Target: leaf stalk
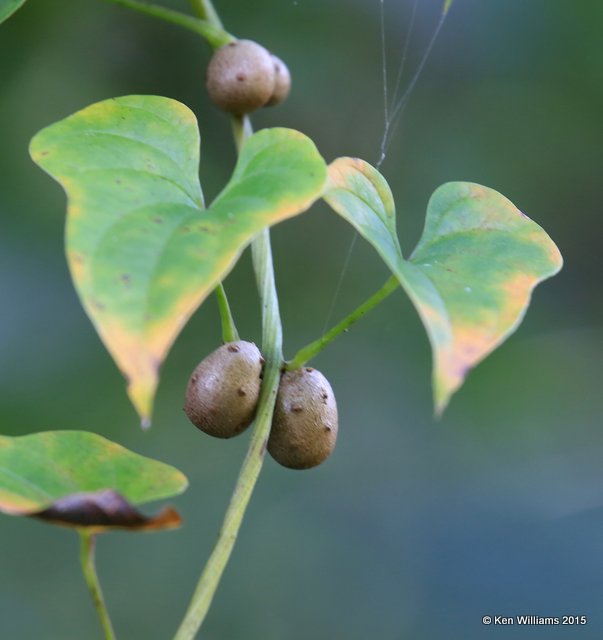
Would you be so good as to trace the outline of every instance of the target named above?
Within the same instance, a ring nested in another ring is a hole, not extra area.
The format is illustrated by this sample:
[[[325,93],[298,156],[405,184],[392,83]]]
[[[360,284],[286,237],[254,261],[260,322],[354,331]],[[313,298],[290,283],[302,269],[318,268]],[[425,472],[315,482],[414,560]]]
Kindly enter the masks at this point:
[[[115,636],[96,570],[95,561],[95,557],[96,535],[85,529],[79,529],[78,531],[80,538],[80,560],[82,571],[105,635],[105,640],[115,640]]]
[[[391,276],[380,289],[341,321],[321,337],[299,350],[291,360],[286,363],[285,368],[288,371],[292,371],[303,366],[316,356],[337,337],[342,333],[347,331],[349,328],[369,311],[375,307],[385,299],[395,290],[400,286],[399,282],[395,276]]]

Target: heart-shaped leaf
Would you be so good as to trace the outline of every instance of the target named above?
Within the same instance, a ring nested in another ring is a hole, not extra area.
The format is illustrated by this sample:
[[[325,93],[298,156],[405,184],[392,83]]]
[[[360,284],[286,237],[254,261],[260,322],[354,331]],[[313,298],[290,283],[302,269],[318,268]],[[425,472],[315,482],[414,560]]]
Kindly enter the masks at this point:
[[[462,384],[467,372],[497,347],[517,328],[525,313],[534,286],[561,270],[562,259],[558,249],[543,229],[523,214],[506,198],[494,190],[473,183],[455,182],[445,184],[438,188],[429,201],[423,234],[410,259],[403,259],[395,229],[395,208],[391,192],[383,176],[367,162],[352,158],[339,158],[330,165],[326,201],[368,241],[372,244],[398,279],[417,309],[429,336],[434,355],[433,383],[436,412],[441,414],[452,395]]]
[[[21,7],[25,2],[25,0],[0,0],[0,24],[7,19]]]
[[[172,509],[168,507],[154,517],[143,516],[133,508],[137,505],[177,495],[186,489],[188,483],[184,475],[173,467],[134,453],[98,435],[81,431],[50,431],[16,437],[0,436],[0,511],[12,515],[35,516],[64,525],[80,527],[92,527],[96,530],[111,528],[146,529],[161,529],[180,525],[180,516]]]
[[[198,177],[199,135],[194,113],[177,101],[155,96],[130,96],[99,102],[39,132],[31,142],[31,157],[65,188],[68,196],[67,257],[74,282],[85,309],[111,354],[128,381],[128,393],[144,422],[149,419],[160,366],[173,342],[193,312],[232,268],[243,249],[261,229],[305,211],[322,192],[326,179],[326,165],[311,141],[301,133],[286,129],[267,129],[253,135],[244,145],[231,180],[208,209],[204,209]]]

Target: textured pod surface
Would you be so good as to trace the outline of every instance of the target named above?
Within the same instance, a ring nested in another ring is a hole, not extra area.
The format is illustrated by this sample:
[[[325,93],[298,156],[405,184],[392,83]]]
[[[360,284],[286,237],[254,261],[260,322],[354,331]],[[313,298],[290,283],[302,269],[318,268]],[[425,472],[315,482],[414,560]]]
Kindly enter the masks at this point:
[[[325,460],[334,450],[338,429],[338,415],[334,393],[327,379],[317,370],[310,368],[302,368],[282,375],[276,402],[272,428],[267,447],[273,458],[283,466],[294,469],[306,469],[316,466]]]
[[[234,114],[245,114],[264,106],[272,96],[275,88],[275,64],[272,56],[266,49],[257,43],[249,40],[237,40],[222,47],[215,52],[208,66],[206,80],[207,89],[211,99],[221,109]]]
[[[184,410],[191,422],[201,430],[210,435],[221,438],[229,438],[239,434],[250,425],[254,417],[259,397],[263,359],[255,344],[244,341],[236,341],[221,346],[204,359],[196,368],[190,377],[187,389]]]
[[[272,59],[274,64],[275,76],[274,86],[272,94],[265,106],[274,106],[283,102],[289,95],[291,87],[291,76],[287,65],[279,58],[272,53]]]

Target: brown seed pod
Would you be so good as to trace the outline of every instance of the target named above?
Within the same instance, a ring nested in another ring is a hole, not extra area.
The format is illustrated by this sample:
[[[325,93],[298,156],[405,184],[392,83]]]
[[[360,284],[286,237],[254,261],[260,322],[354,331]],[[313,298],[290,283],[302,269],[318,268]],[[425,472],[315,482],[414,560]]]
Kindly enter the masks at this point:
[[[293,469],[306,469],[316,466],[325,460],[332,452],[335,446],[338,429],[338,416],[334,393],[327,379],[317,370],[310,368],[304,368],[282,374],[278,392],[272,426],[267,448],[272,457],[283,466]]]
[[[196,368],[190,377],[187,389],[184,410],[191,422],[201,430],[210,435],[221,438],[229,438],[239,434],[253,421],[259,397],[263,359],[255,344],[244,341],[236,341],[221,346],[204,359]]]
[[[275,74],[275,79],[274,88],[271,97],[265,105],[267,107],[276,105],[281,103],[288,97],[291,87],[291,78],[289,70],[286,64],[279,58],[273,54],[271,54],[273,59]]]
[[[224,111],[240,115],[253,111],[266,104],[271,97],[275,87],[275,65],[271,54],[262,46],[255,42],[248,40],[236,40],[218,49],[214,54],[209,63],[206,76],[206,85],[210,96],[213,102]]]

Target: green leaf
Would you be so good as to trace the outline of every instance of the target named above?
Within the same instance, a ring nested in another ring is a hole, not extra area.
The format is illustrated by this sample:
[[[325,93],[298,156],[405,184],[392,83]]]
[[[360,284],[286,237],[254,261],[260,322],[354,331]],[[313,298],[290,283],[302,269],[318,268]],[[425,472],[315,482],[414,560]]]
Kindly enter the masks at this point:
[[[436,413],[442,413],[452,395],[462,384],[468,372],[506,339],[519,325],[526,311],[534,286],[561,270],[562,259],[558,249],[543,229],[523,214],[506,198],[492,189],[471,183],[453,182],[439,187],[429,201],[423,234],[409,261],[403,258],[395,229],[395,209],[390,189],[381,174],[365,161],[351,158],[339,158],[330,165],[328,185],[325,198],[332,208],[355,227],[362,236],[374,246],[412,300],[428,333],[434,356],[433,384]]]
[[[0,436],[0,511],[12,515],[33,515],[72,526],[93,526],[97,528],[121,527],[141,529],[174,527],[181,523],[178,514],[172,509],[165,510],[153,518],[142,517],[132,506],[177,495],[186,489],[188,482],[182,473],[169,465],[138,455],[98,435],[81,431],[50,431],[16,437]]]
[[[159,368],[175,338],[194,311],[234,265],[243,249],[261,229],[305,211],[322,192],[326,179],[326,166],[312,142],[301,133],[286,129],[267,129],[253,135],[244,145],[231,180],[209,208],[205,210],[198,178],[199,134],[194,113],[177,101],[155,96],[130,96],[99,102],[39,132],[31,143],[31,157],[65,188],[68,197],[67,256],[74,283],[85,308],[110,353],[128,380],[128,392],[144,423],[150,417]]]
[[[7,19],[21,7],[25,2],[25,0],[0,0],[0,23],[4,22]]]

